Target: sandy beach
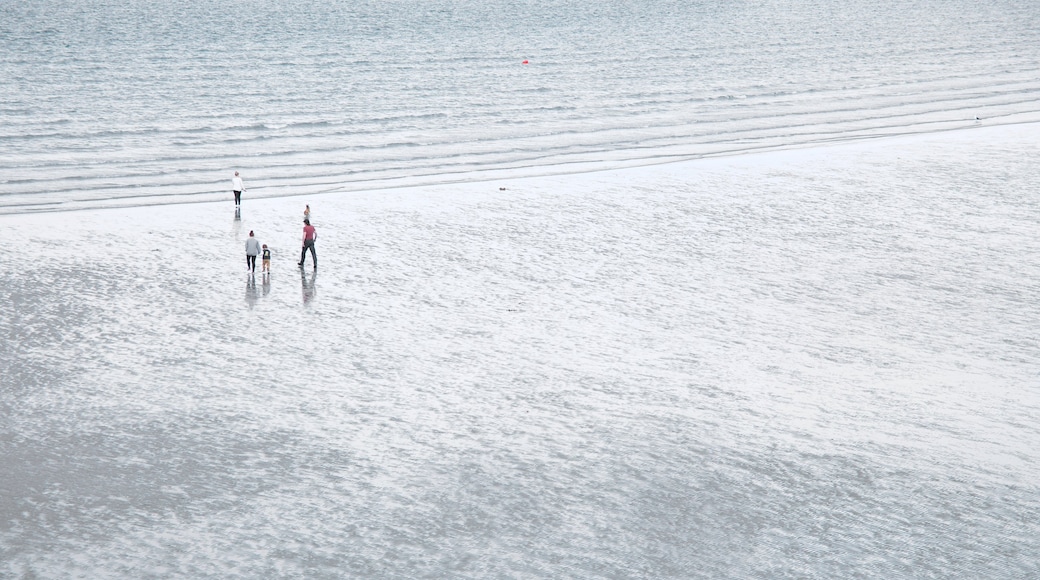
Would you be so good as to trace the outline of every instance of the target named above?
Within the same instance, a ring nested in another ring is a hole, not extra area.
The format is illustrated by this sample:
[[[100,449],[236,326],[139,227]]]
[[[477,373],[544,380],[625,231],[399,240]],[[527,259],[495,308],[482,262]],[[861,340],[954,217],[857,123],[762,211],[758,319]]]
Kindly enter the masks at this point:
[[[512,177],[450,185],[244,200],[239,218],[231,200],[203,203],[0,216],[0,578],[258,577],[647,578],[687,577],[1028,578],[1040,572],[1040,428],[1040,310],[1039,124],[1021,124],[550,177]],[[245,273],[244,242],[250,230],[274,251],[271,276]],[[297,268],[304,203],[312,206],[320,268]]]

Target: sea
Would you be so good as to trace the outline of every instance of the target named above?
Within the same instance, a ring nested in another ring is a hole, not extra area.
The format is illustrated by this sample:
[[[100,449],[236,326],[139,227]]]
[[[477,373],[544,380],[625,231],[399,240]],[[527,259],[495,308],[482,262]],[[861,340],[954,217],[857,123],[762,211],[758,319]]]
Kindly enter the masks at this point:
[[[598,163],[612,167],[964,127],[979,117],[992,124],[1040,119],[1040,12],[1031,1],[922,0],[917,2],[874,0],[636,0],[595,2],[559,0],[213,0],[154,2],[131,0],[36,0],[0,3],[0,211],[10,213],[222,199],[227,196],[232,170],[241,171],[251,198],[478,180],[502,171],[535,175],[583,171]]]
[[[1040,6],[1024,0],[558,0],[0,0],[0,579],[274,578],[1014,579],[1040,578]],[[252,235],[272,249],[271,274],[245,271],[244,244]],[[318,230],[317,262],[299,257],[303,210]],[[229,191],[235,170],[246,181],[241,208]]]

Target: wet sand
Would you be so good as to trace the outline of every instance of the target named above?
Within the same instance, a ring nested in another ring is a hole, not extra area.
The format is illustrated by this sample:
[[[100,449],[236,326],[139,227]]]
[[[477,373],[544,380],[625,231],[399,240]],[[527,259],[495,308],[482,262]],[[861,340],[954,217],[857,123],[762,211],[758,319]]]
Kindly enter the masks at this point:
[[[239,217],[227,202],[0,216],[0,577],[210,577],[706,577],[956,577],[1025,578],[1038,572],[1040,451],[1039,236],[1037,125],[1021,125],[556,177],[520,178],[470,184],[256,200],[245,197]],[[319,269],[298,268],[302,211],[309,202],[318,234]],[[271,276],[245,274],[244,243],[250,229],[274,252]]]

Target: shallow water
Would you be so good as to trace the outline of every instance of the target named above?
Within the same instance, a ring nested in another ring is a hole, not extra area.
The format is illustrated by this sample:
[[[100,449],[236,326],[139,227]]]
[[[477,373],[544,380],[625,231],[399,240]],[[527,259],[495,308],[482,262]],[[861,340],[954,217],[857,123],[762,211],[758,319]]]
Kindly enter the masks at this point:
[[[1036,124],[588,174],[309,197],[319,234],[319,270],[296,268],[301,202],[291,199],[247,200],[237,221],[229,203],[0,217],[0,348],[0,576],[54,578],[454,577],[713,578],[1032,578],[1040,571],[1039,344],[1040,244],[1036,235]],[[246,277],[241,253],[250,229],[275,250],[271,277]]]
[[[738,2],[659,0],[628,2],[417,0],[101,2],[82,0],[0,2],[0,213],[227,199],[231,170],[242,170],[250,199],[331,191],[352,192],[405,184],[479,181],[506,171],[542,175],[572,172],[593,164],[606,167],[896,134],[931,132],[970,126],[977,115],[990,124],[1040,120],[1040,9],[1032,0],[932,0],[913,2],[880,0]]]

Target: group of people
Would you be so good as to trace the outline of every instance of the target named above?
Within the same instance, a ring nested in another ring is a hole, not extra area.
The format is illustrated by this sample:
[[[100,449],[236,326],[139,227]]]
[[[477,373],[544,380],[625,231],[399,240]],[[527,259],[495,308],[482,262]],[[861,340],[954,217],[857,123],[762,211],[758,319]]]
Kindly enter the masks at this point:
[[[251,274],[255,272],[256,257],[262,256],[262,274],[270,274],[271,251],[266,244],[260,244],[252,230],[251,230],[245,244],[247,271]],[[318,269],[315,245],[317,237],[316,229],[310,223],[311,210],[308,203],[304,211],[302,245],[300,259],[297,265],[302,268],[305,264],[307,252],[310,252],[314,270]],[[241,204],[241,195],[245,190],[244,184],[239,172],[235,170],[232,182],[232,190],[237,211]]]
[[[251,230],[245,246],[246,250],[246,259],[247,269],[249,273],[254,273],[257,255],[262,255],[262,274],[270,274],[270,261],[271,253],[266,243],[261,245],[255,236],[253,231]]]

